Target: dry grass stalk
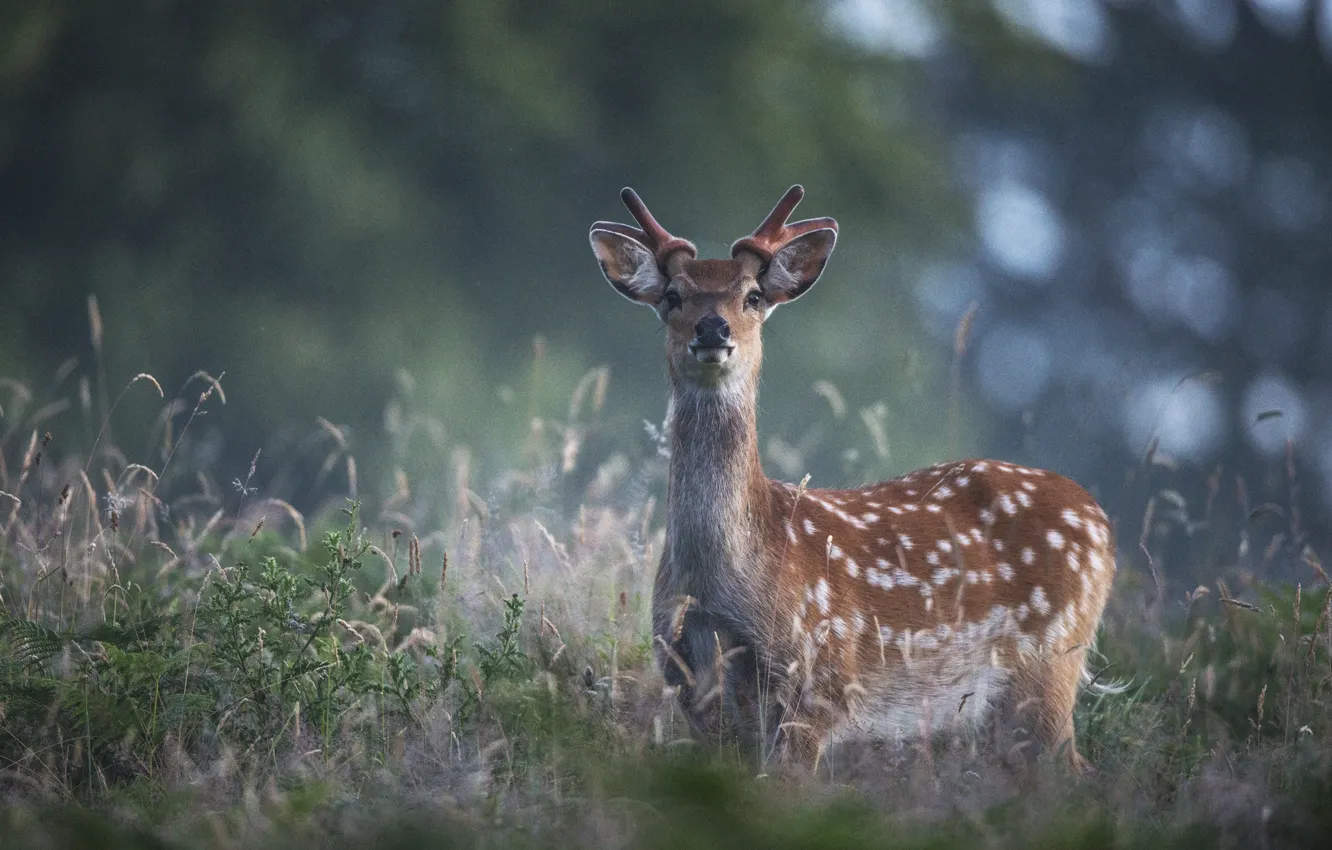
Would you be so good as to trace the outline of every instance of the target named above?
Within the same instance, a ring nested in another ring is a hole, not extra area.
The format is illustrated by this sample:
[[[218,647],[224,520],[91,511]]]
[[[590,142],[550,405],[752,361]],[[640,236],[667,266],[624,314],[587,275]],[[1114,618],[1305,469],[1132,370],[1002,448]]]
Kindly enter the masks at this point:
[[[948,447],[950,456],[956,456],[959,436],[963,360],[967,351],[976,318],[979,312],[979,302],[973,300],[955,327],[947,419]]]
[[[1155,496],[1149,498],[1142,522],[1142,529],[1139,541],[1139,548],[1146,558],[1157,594],[1154,601],[1158,605],[1164,597],[1164,588],[1162,579],[1148,545],[1155,514],[1157,502]]]

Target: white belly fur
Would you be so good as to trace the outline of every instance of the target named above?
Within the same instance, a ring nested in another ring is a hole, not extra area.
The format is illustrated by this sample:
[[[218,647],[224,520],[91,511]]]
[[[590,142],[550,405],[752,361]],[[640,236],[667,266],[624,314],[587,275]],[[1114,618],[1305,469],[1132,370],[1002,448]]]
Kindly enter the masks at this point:
[[[950,730],[965,732],[973,730],[983,722],[993,703],[1002,695],[1008,678],[1008,671],[997,667],[987,666],[972,670],[970,674],[948,680],[931,676],[928,671],[902,675],[893,682],[876,683],[869,696],[857,709],[848,723],[834,735],[834,740],[869,738],[899,741]]]

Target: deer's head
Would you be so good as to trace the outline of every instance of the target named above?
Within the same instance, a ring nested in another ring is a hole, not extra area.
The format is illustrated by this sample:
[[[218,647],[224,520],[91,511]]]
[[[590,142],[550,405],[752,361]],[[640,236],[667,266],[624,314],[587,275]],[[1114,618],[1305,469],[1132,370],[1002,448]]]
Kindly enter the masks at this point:
[[[754,233],[733,243],[730,260],[699,260],[694,244],[672,235],[659,225],[633,189],[625,188],[620,196],[641,228],[607,222],[595,222],[590,233],[591,246],[607,279],[623,297],[653,307],[666,327],[668,363],[673,377],[702,386],[719,386],[736,376],[755,376],[762,358],[761,326],[775,307],[802,296],[818,279],[835,245],[838,224],[829,217],[786,224],[786,220],[805,194],[802,186],[793,186]]]

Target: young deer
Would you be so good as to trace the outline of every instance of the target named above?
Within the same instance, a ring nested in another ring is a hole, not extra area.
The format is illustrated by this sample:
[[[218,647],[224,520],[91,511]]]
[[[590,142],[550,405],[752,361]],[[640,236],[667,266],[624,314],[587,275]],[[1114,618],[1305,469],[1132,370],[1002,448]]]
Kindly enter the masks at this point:
[[[799,762],[815,767],[828,743],[856,731],[879,737],[913,736],[1004,717],[1017,722],[1034,750],[1063,751],[1076,771],[1087,768],[1074,746],[1072,711],[1116,567],[1108,516],[1085,490],[1060,475],[997,461],[969,460],[939,465],[851,491],[806,489],[766,478],[761,465],[756,426],[762,325],[774,308],[804,295],[819,277],[836,242],[837,224],[830,217],[785,224],[804,192],[794,185],[753,234],[734,243],[729,260],[698,260],[695,245],[662,229],[631,188],[621,197],[641,228],[599,221],[590,229],[592,248],[608,281],[626,298],[653,307],[665,325],[671,396],[668,417],[671,444],[666,542],[655,583],[652,626],[660,664],[696,731],[711,737],[727,733],[771,747],[781,744]]]

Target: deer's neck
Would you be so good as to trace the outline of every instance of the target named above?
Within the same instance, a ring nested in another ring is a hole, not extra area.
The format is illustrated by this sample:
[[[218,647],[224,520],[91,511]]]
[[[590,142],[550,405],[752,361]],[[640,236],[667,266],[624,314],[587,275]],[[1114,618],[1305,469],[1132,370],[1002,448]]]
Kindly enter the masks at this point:
[[[706,391],[680,383],[673,387],[669,417],[672,448],[669,476],[667,533],[673,571],[682,591],[698,596],[727,594],[761,579],[769,489],[759,458],[756,419],[756,385],[747,383]]]

